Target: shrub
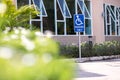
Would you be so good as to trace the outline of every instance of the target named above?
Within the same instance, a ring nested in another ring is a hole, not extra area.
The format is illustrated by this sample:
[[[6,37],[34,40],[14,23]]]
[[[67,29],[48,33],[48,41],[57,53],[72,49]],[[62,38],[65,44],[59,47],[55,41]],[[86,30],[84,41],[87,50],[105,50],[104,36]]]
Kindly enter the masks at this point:
[[[101,43],[103,44],[95,44],[93,48],[93,52],[94,51],[93,53],[96,55],[94,56],[105,56],[116,55],[120,54],[120,51],[118,50],[120,47],[120,42],[114,41],[107,41],[105,42]]]
[[[81,48],[81,56],[84,57],[89,57],[93,56],[92,52],[92,48],[93,46],[92,42],[85,42],[87,43],[82,43]]]
[[[116,41],[108,41],[98,44],[97,43],[93,45],[93,44],[88,42],[84,43],[82,43],[81,48],[81,56],[83,57],[87,57],[100,56],[104,56],[119,55],[120,53],[120,42]],[[78,46],[61,46],[61,55],[71,58],[78,58],[79,56],[79,50]]]
[[[63,56],[70,58],[78,58],[79,56],[79,48],[76,46],[68,46],[70,45],[66,46],[67,45],[61,45],[60,48],[60,55]]]

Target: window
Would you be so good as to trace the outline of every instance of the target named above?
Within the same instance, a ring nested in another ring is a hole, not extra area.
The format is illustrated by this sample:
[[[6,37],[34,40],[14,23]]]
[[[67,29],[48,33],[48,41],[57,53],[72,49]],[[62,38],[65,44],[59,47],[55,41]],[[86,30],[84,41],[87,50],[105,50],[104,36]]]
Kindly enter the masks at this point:
[[[55,34],[58,35],[67,35],[67,31],[66,20],[67,18],[71,18],[71,15],[67,4],[65,0],[54,0],[54,6],[55,14],[54,12],[55,16]],[[59,13],[62,13],[62,17],[61,15],[62,19],[59,19],[60,15],[59,17]],[[62,24],[64,25],[61,25]]]
[[[73,19],[73,15],[77,13],[80,14],[84,14],[85,18],[85,31],[82,33],[80,34],[85,35],[92,35],[92,24],[91,7],[91,0],[48,0],[50,1],[46,0],[28,0],[27,3],[31,4],[35,4],[34,5],[36,9],[36,10],[41,11],[39,12],[43,14],[37,14],[36,18],[34,19],[30,19],[30,23],[32,26],[33,27],[37,26],[41,31],[42,32],[47,31],[45,30],[50,30],[56,35],[76,35],[75,31],[74,33]],[[18,0],[18,5],[19,4],[20,4],[19,2],[21,2],[25,4],[26,3],[26,0]],[[77,3],[77,6],[74,4]]]
[[[63,16],[67,18],[71,18],[71,15],[67,5],[65,0],[57,0],[60,10],[61,11]]]
[[[46,10],[44,5],[43,0],[32,0],[35,7],[37,11],[38,11],[42,13],[36,15],[40,16],[41,14],[43,17],[47,17],[47,15]]]
[[[104,29],[105,31],[105,35],[113,35],[117,36],[120,35],[120,8],[116,6],[107,4],[104,4],[104,27],[105,25]]]

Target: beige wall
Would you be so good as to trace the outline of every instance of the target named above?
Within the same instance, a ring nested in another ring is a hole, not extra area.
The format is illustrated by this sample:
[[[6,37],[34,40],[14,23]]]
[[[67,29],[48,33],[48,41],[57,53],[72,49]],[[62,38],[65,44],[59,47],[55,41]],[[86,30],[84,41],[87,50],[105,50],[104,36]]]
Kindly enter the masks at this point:
[[[113,5],[120,6],[120,0],[103,0],[103,2],[109,4]]]
[[[92,11],[93,25],[93,36],[97,37],[96,38],[96,42],[99,43],[105,41],[104,32],[104,19],[102,15],[103,11],[103,0],[92,0]]]
[[[53,39],[58,42],[62,45],[74,45],[78,46],[79,40],[79,36],[53,36]],[[93,37],[89,39],[88,36],[81,36],[80,39],[81,37],[81,42],[84,42],[93,41],[93,45],[95,42],[95,36],[93,36]]]

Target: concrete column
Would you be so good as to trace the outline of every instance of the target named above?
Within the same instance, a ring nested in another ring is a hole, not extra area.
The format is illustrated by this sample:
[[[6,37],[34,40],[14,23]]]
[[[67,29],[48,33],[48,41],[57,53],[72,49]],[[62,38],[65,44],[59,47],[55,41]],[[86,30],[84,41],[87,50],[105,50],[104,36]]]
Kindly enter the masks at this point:
[[[103,12],[103,0],[92,0],[92,11],[93,25],[93,36],[97,37],[96,38],[96,43],[100,43],[105,41],[104,30],[104,17],[102,16]]]

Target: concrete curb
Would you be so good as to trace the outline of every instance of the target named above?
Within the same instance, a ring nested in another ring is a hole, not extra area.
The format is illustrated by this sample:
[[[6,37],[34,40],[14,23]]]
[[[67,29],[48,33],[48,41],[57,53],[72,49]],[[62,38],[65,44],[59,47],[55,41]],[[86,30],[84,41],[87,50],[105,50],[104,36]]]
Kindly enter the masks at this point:
[[[105,60],[112,59],[116,59],[120,58],[120,55],[114,55],[110,56],[105,56],[93,57],[87,57],[83,58],[79,59],[81,58],[77,58],[71,59],[74,61],[78,63],[83,62],[96,61]]]

